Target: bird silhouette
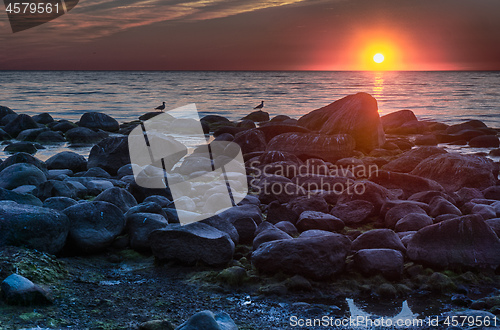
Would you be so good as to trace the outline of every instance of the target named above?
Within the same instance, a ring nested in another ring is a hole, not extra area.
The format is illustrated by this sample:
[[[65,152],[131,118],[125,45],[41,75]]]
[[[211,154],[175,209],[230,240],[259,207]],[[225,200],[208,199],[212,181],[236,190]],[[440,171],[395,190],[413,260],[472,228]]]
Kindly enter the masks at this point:
[[[163,111],[165,108],[165,102],[163,102],[162,105],[159,106],[155,108],[155,110],[159,110],[163,112]]]
[[[254,108],[254,109],[258,109],[261,110],[264,106],[264,101],[261,101],[261,103],[255,107]]]

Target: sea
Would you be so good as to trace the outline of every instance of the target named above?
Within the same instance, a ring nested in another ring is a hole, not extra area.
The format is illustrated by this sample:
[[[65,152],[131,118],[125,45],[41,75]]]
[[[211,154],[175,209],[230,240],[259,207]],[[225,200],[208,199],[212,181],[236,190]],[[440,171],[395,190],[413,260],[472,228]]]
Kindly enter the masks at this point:
[[[86,111],[100,111],[113,117],[121,123],[135,120],[141,115],[166,102],[166,109],[172,109],[192,103],[196,104],[200,117],[209,114],[223,115],[232,120],[238,120],[252,111],[263,100],[265,109],[272,116],[283,114],[296,118],[350,94],[366,92],[377,98],[380,115],[403,109],[411,109],[421,120],[434,120],[450,124],[458,123],[471,119],[480,119],[490,127],[500,128],[500,71],[463,72],[444,71],[434,72],[361,72],[332,72],[302,71],[298,72],[208,71],[0,71],[0,105],[6,106],[17,112],[32,115],[48,112],[56,119],[65,119],[76,122]],[[57,152],[68,149],[67,145],[62,144],[49,147],[36,153],[43,160]],[[83,155],[88,154],[88,148],[75,150]]]

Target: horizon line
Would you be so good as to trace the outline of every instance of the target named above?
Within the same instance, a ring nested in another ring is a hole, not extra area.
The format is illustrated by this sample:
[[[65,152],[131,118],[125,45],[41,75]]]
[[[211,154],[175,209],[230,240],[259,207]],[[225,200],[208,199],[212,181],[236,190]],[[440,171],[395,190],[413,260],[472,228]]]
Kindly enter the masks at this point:
[[[455,69],[451,70],[249,70],[243,69],[239,70],[233,69],[222,70],[206,69],[202,70],[186,69],[115,69],[111,70],[95,69],[0,69],[0,72],[31,72],[35,71],[46,72],[54,72],[58,71],[65,72],[376,72],[380,73],[387,72],[500,72],[500,69],[479,69],[475,70],[471,69],[463,70]]]

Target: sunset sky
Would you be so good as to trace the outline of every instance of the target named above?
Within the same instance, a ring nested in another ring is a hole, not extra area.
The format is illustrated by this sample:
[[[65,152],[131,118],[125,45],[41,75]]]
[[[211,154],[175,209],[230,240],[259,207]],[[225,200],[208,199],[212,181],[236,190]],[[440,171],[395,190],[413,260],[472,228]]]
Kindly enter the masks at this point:
[[[196,0],[190,1],[168,0],[81,0],[73,10],[57,19],[26,31],[12,33],[5,11],[0,14],[0,69],[95,70],[500,70],[500,0],[334,0]],[[372,56],[381,52],[386,60],[379,65],[374,62]]]

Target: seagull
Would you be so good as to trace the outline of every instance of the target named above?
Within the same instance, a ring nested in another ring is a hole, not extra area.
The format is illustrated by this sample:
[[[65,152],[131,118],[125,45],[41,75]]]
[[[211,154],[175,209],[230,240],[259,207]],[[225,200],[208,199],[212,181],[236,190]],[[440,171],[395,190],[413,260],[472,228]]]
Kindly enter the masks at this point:
[[[261,110],[264,106],[264,101],[260,101],[262,102],[257,106],[253,108],[255,109],[257,109]]]
[[[163,102],[163,104],[155,108],[155,110],[159,110],[163,112],[163,111],[165,108],[165,102]]]

